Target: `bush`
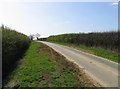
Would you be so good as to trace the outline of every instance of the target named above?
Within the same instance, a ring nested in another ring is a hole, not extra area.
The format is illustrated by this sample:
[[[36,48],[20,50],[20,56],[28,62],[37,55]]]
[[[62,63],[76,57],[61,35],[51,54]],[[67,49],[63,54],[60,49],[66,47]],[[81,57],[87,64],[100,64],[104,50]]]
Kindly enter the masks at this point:
[[[46,38],[39,38],[38,40],[42,41],[46,41],[48,39]]]
[[[99,32],[97,33],[83,33],[73,34],[75,33],[71,34],[64,34],[53,36],[48,37],[47,41],[52,41],[59,42],[70,43],[78,45],[83,44],[81,45],[85,45],[91,47],[99,47],[112,50],[115,51],[119,52],[118,51],[119,45],[120,44],[118,39],[118,35],[120,32]]]
[[[1,73],[3,73],[3,77],[5,77],[11,69],[17,60],[21,58],[19,57],[22,57],[26,49],[29,47],[30,43],[30,39],[25,35],[16,31],[12,30],[11,29],[6,27],[7,28],[1,27],[0,29],[2,29],[2,68],[3,72]]]

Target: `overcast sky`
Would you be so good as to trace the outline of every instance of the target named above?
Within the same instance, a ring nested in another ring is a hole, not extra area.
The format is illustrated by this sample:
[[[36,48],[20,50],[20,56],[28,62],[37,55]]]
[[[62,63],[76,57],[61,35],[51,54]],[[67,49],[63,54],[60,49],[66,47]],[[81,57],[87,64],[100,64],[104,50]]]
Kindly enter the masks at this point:
[[[27,35],[38,33],[41,34],[41,37],[46,37],[52,35],[60,34],[65,33],[69,33],[88,32],[93,32],[110,31],[117,30],[118,28],[118,3],[114,2],[115,3],[109,2],[66,2],[24,2],[14,3],[10,2],[8,3],[0,3],[0,24],[3,24],[11,28],[23,33]]]

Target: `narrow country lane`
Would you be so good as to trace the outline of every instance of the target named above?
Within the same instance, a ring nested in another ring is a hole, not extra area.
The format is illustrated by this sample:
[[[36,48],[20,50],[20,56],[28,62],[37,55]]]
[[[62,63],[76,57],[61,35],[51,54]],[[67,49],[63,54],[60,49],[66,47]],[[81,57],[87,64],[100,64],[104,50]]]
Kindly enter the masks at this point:
[[[76,49],[61,45],[53,43],[40,41],[41,42],[49,46],[59,53],[61,54],[71,61],[75,63],[80,67],[84,69],[85,73],[87,74],[93,79],[98,82],[101,86],[106,87],[117,87],[119,86],[118,81],[118,63],[113,62],[108,60],[101,57],[100,57],[90,54],[77,50]]]

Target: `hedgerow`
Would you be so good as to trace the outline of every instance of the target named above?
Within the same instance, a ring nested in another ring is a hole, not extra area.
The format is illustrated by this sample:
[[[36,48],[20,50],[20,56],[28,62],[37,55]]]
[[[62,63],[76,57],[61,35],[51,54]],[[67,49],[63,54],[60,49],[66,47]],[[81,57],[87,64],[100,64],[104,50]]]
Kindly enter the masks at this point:
[[[0,27],[1,30],[2,28],[2,68],[3,72],[2,70],[3,77],[6,76],[13,66],[18,59],[20,59],[20,57],[22,57],[25,51],[29,46],[31,41],[30,40],[27,36],[21,33],[14,30],[9,29],[11,28],[4,27]]]
[[[112,50],[114,51],[118,51],[119,45],[120,44],[118,38],[119,40],[118,35],[120,32],[96,32],[96,33],[94,32],[92,33],[81,33],[75,34],[77,33],[67,34],[55,35],[48,37],[47,41],[52,41],[59,42],[70,43],[78,45],[83,44],[81,45],[85,45],[91,47],[99,47]]]

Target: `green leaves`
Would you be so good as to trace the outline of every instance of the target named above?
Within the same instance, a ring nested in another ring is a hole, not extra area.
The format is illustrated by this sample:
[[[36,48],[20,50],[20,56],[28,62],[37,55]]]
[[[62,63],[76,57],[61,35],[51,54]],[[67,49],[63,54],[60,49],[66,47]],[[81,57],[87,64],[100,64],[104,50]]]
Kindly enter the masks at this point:
[[[76,33],[68,34],[64,34],[53,36],[48,37],[47,41],[59,42],[68,43],[79,45],[82,45],[80,44],[90,47],[99,47],[112,50],[115,51],[119,52],[118,51],[119,45],[118,35],[120,32],[96,32],[98,33],[92,32],[94,33]]]
[[[25,50],[29,47],[30,43],[30,39],[25,35],[14,30],[12,30],[8,28],[3,28],[1,27],[0,29],[2,29],[2,58],[3,72],[3,76],[7,75],[9,70],[10,70],[15,62],[23,55]]]

